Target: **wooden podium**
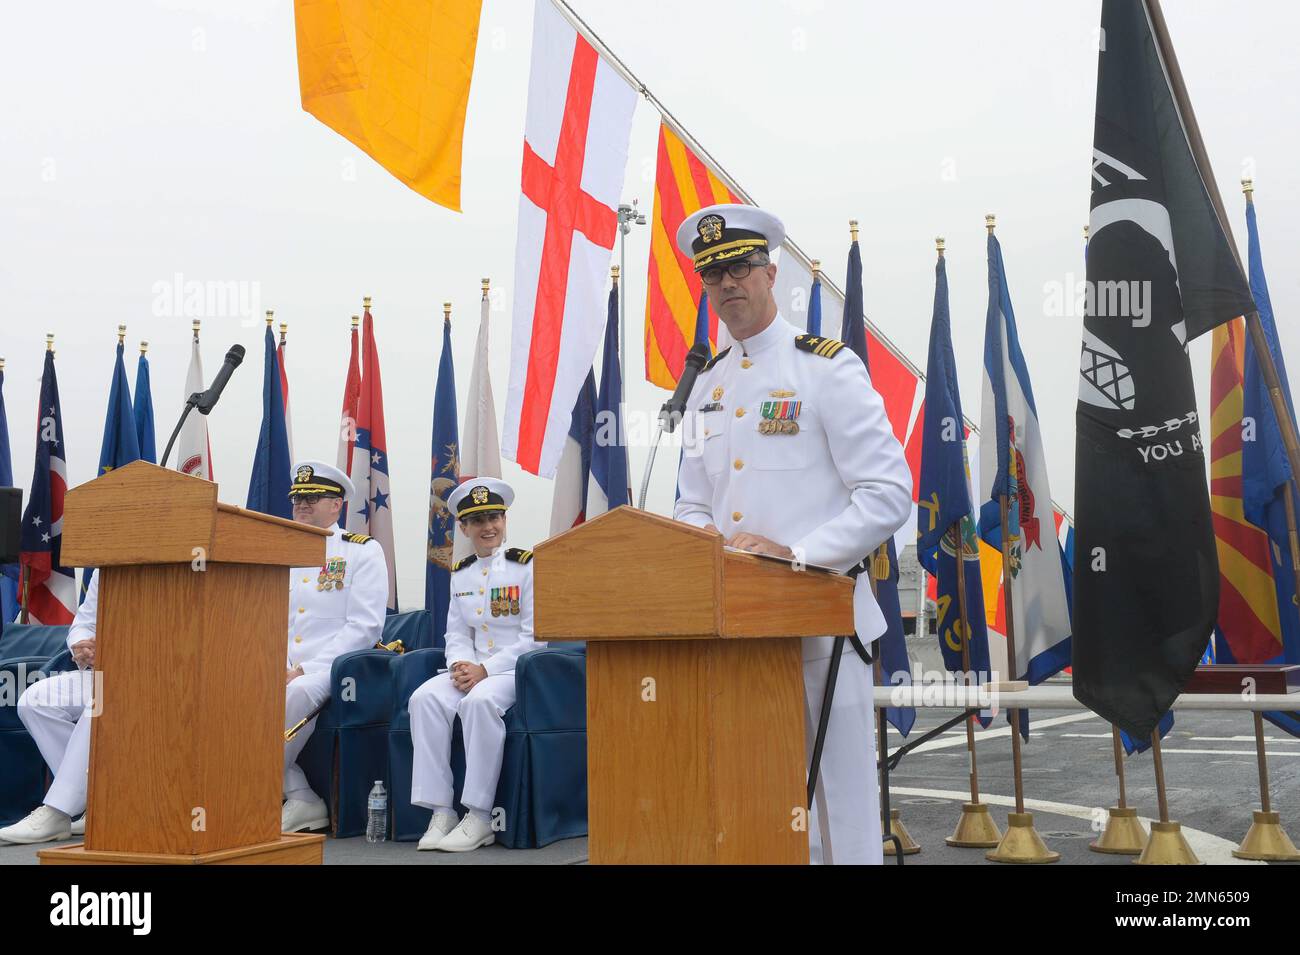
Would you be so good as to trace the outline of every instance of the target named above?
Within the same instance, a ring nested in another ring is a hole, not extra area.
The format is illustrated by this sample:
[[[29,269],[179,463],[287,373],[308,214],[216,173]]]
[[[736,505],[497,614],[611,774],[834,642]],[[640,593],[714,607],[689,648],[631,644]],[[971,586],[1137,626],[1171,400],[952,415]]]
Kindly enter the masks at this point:
[[[592,863],[807,863],[805,716],[800,637],[853,633],[852,579],[820,571],[796,572],[786,563],[724,550],[720,536],[653,514],[623,506],[538,545],[534,563],[534,620],[537,640],[587,640],[589,858]]]
[[[92,718],[85,843],[39,851],[42,864],[201,863],[321,863],[323,836],[280,834],[280,811],[283,763],[284,681],[289,567],[323,565],[328,531],[218,503],[216,484],[138,461],[69,491],[65,502],[62,559],[66,566],[100,567],[96,645],[96,715]]]

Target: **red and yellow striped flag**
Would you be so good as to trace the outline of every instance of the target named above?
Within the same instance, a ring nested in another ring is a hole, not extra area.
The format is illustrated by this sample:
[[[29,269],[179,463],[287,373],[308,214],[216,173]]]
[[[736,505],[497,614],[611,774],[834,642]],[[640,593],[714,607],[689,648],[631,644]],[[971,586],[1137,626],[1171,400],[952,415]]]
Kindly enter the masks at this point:
[[[646,380],[663,388],[673,389],[682,370],[685,356],[693,342],[701,285],[690,260],[676,248],[676,232],[686,217],[708,205],[742,202],[718,178],[665,124],[661,123],[659,139],[647,291],[645,338]],[[716,345],[717,316],[710,307],[710,345]]]
[[[1267,533],[1245,520],[1242,499],[1242,431],[1245,321],[1240,317],[1217,327],[1212,331],[1210,453],[1210,489],[1213,527],[1215,531],[1220,577],[1219,629],[1229,642],[1233,658],[1240,660],[1265,660],[1276,656],[1281,646],[1281,631]]]

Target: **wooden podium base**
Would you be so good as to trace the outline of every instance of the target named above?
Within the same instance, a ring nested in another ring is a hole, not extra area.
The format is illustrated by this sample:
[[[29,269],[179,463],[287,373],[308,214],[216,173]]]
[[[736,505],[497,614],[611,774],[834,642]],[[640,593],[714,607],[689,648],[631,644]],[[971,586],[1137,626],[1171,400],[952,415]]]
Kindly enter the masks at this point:
[[[291,834],[285,833],[279,841],[200,854],[170,854],[88,850],[82,843],[38,851],[41,865],[320,865],[323,861],[324,836],[316,834]]]

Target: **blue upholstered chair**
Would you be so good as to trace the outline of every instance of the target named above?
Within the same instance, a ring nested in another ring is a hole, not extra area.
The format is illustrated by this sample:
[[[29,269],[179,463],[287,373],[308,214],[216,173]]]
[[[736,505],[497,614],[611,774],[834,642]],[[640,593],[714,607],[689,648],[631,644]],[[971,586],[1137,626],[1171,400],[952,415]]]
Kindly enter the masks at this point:
[[[585,683],[585,646],[557,644],[521,656],[516,667],[516,704],[505,714],[506,738],[496,804],[504,810],[505,830],[497,834],[497,842],[511,848],[537,848],[561,839],[587,834]],[[440,650],[407,655],[394,665],[395,710],[389,735],[390,799],[393,838],[398,841],[417,841],[427,828],[432,811],[411,805],[412,748],[408,704],[414,689],[446,665]],[[451,757],[457,813],[465,811],[459,800],[464,774],[464,753],[459,719],[454,722]]]
[[[70,668],[70,655],[66,647],[68,627],[10,624],[5,625],[0,633],[0,826],[10,824],[22,818],[39,805],[46,790],[46,766],[34,742],[17,717],[17,698],[38,673]]]
[[[394,711],[392,665],[402,657],[387,650],[366,649],[345,653],[334,660],[331,673],[331,701],[319,717],[311,737],[297,759],[314,791],[323,797],[330,808],[333,834],[339,838],[364,834],[367,818],[367,796],[376,778],[388,782],[388,733]],[[431,615],[425,609],[387,616],[382,638],[385,644],[400,639],[408,652],[432,645]]]

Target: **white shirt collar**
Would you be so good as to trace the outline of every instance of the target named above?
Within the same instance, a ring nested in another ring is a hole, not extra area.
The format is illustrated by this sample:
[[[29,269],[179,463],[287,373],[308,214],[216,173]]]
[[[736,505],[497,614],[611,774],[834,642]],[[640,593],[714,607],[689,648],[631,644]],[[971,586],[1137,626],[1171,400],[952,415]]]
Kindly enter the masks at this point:
[[[746,339],[738,340],[742,353],[748,356],[752,356],[763,351],[784,339],[793,337],[795,331],[778,311],[771,323],[762,331]]]

